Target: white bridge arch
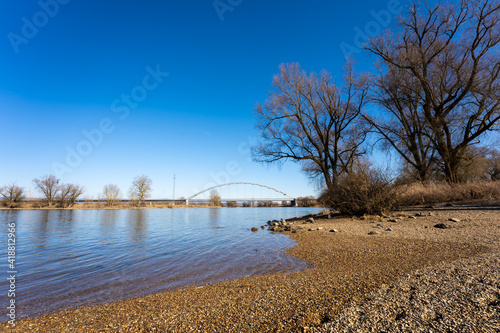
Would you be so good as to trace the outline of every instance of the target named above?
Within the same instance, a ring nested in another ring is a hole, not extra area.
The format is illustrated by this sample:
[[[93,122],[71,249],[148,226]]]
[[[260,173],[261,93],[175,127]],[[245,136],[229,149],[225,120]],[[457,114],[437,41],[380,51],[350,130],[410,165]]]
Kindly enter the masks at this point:
[[[218,184],[220,185],[213,186],[196,193],[192,195],[186,199],[186,204],[187,204],[192,200],[201,194],[221,187],[235,185],[248,185],[260,187],[268,189],[283,195],[283,198],[275,199],[272,200],[287,200],[291,201],[295,204],[295,198],[289,195],[284,192],[272,187],[265,185],[256,183],[248,182],[229,182],[231,183]]]

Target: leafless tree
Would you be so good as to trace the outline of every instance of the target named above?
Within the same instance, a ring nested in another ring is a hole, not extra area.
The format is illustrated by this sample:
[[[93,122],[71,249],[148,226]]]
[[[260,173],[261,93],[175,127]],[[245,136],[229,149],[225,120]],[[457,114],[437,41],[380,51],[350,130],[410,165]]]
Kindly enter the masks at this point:
[[[0,196],[4,197],[4,199],[11,203],[16,203],[21,201],[25,198],[24,193],[24,188],[18,186],[14,183],[10,184],[3,187],[0,187]]]
[[[107,206],[112,206],[116,204],[118,200],[118,198],[120,194],[120,190],[118,186],[113,184],[109,184],[105,186],[104,187],[103,193]]]
[[[129,190],[129,196],[133,201],[137,201],[139,205],[144,203],[146,199],[151,196],[152,186],[152,179],[145,175],[135,177]]]
[[[417,98],[419,118],[425,120],[431,132],[429,136],[442,161],[444,173],[448,182],[457,182],[460,163],[469,146],[478,143],[484,133],[497,129],[500,118],[500,59],[498,49],[500,41],[500,3],[495,0],[462,0],[456,3],[428,5],[420,2],[413,4],[395,32],[388,31],[382,36],[372,39],[365,47],[401,78],[413,78],[407,81],[403,80],[398,81],[404,91],[408,91]]]
[[[212,206],[221,206],[221,198],[217,190],[213,189],[210,193],[209,201]]]
[[[33,181],[40,192],[44,195],[48,202],[50,207],[56,199],[60,188],[59,186],[60,180],[53,175],[45,175],[39,179],[35,178]]]
[[[275,75],[272,83],[273,89],[265,102],[257,106],[258,127],[261,131],[262,143],[251,150],[255,161],[265,163],[282,163],[287,160],[299,162],[306,173],[313,179],[319,179],[329,189],[334,189],[339,175],[348,171],[354,160],[364,153],[360,148],[366,137],[366,131],[359,121],[361,111],[366,103],[367,81],[355,75],[352,64],[348,63],[345,68],[344,83],[339,88],[328,72],[323,71],[318,75],[314,73],[308,74],[301,69],[299,64],[281,64],[279,74]]]
[[[60,186],[59,193],[59,201],[62,207],[67,208],[67,207],[71,207],[76,201],[84,192],[84,188],[82,186],[75,184],[64,184]]]
[[[371,100],[381,107],[381,113],[375,117],[367,113],[363,113],[363,117],[372,127],[373,131],[381,137],[384,149],[394,149],[402,159],[407,171],[418,180],[426,182],[430,179],[433,167],[436,163],[436,152],[432,142],[432,132],[420,111],[419,100],[420,93],[416,92],[414,88],[418,87],[415,77],[389,64],[387,70],[384,74],[379,66],[379,74],[371,78],[372,88]],[[413,89],[408,89],[409,85]]]

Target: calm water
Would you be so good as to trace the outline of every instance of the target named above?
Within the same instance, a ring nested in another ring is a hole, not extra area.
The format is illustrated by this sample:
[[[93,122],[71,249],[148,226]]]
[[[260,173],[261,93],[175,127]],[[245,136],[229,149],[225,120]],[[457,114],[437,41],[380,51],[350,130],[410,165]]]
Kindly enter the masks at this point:
[[[295,243],[289,237],[260,229],[253,234],[248,228],[262,225],[271,219],[286,218],[318,212],[320,208],[222,208],[217,209],[107,210],[56,210],[0,211],[2,226],[3,244],[7,243],[7,223],[16,222],[16,268],[18,272],[16,283],[16,300],[18,318],[43,314],[78,305],[89,305],[158,292],[186,286],[275,272],[289,272],[304,269],[307,264],[282,252]],[[1,249],[0,274],[0,300],[2,308],[7,305],[8,276],[7,249],[5,244]],[[7,317],[2,314],[0,322],[6,321]]]

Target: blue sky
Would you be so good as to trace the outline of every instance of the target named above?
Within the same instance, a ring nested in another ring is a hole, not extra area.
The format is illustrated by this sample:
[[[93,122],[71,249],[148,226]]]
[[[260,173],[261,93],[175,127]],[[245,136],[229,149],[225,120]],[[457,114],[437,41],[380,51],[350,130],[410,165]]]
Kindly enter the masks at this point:
[[[293,196],[314,195],[318,193],[297,164],[287,163],[282,167],[261,165],[251,161],[248,147],[259,137],[255,125],[254,110],[256,103],[264,101],[280,63],[297,62],[308,71],[328,70],[340,79],[346,53],[358,50],[355,43],[363,38],[361,32],[372,34],[388,25],[408,2],[395,0],[371,1],[313,1],[207,0],[184,1],[122,0],[118,1],[43,0],[38,1],[3,1],[0,5],[0,130],[3,140],[0,168],[0,186],[15,181],[18,185],[34,190],[32,179],[50,173],[58,175],[64,182],[77,183],[85,186],[87,195],[96,196],[107,183],[117,184],[125,195],[134,176],[145,174],[153,179],[153,198],[168,198],[172,196],[173,175],[176,174],[176,197],[187,196],[214,183],[248,181],[273,186]],[[355,52],[360,70],[368,70],[373,60]]]

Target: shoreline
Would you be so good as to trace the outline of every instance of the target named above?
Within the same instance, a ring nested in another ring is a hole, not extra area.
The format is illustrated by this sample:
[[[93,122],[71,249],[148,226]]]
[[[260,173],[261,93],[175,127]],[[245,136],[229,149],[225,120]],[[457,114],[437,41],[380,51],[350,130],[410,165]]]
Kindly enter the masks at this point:
[[[251,206],[247,207],[241,206],[234,207],[224,206],[214,206],[198,204],[191,204],[189,205],[154,205],[141,207],[129,206],[103,206],[81,207],[65,207],[67,208],[59,207],[16,207],[12,208],[4,207],[0,207],[0,211],[11,211],[34,210],[122,210],[157,209],[171,209],[194,208],[229,208],[233,209],[238,208],[294,208],[290,206]],[[295,206],[301,208],[323,208],[323,206]]]
[[[353,219],[339,218],[317,220],[314,224],[304,224],[296,220],[292,226],[305,228],[293,233],[287,232],[299,245],[287,249],[286,253],[310,262],[315,267],[295,273],[277,274],[245,278],[168,292],[88,307],[73,308],[48,315],[19,321],[11,332],[50,331],[66,332],[92,330],[99,332],[121,330],[129,332],[138,332],[146,329],[173,332],[203,331],[207,332],[230,331],[257,332],[265,331],[290,332],[312,331],[337,318],[342,311],[355,305],[366,303],[369,294],[375,292],[383,285],[390,285],[416,270],[487,254],[498,249],[498,235],[500,231],[500,221],[490,221],[498,215],[498,207],[490,211],[484,207],[465,210],[461,207],[448,207],[432,211],[423,209],[394,213],[392,218]],[[433,227],[437,221],[454,224],[451,229],[438,229]],[[415,219],[406,218],[417,211],[424,215]],[[447,222],[450,218],[459,216],[460,222]],[[1,324],[5,328],[11,329],[10,325]],[[335,228],[339,232],[328,232]],[[396,216],[405,214],[403,219]]]

